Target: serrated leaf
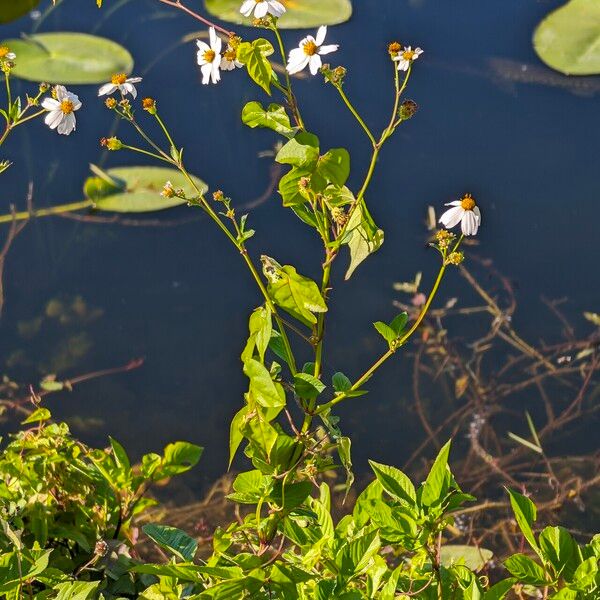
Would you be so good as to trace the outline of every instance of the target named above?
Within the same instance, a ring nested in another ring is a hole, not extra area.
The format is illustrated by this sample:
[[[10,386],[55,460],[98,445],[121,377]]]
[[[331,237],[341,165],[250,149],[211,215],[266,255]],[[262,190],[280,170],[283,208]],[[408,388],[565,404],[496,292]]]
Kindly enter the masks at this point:
[[[385,465],[369,460],[369,463],[379,482],[385,491],[391,496],[396,499],[406,503],[411,506],[414,506],[416,501],[416,491],[414,486],[407,475],[395,467]]]
[[[507,569],[520,583],[524,583],[532,585],[544,585],[549,581],[546,579],[544,569],[529,557],[523,554],[518,553],[509,557],[504,564]]]
[[[543,559],[532,529],[533,524],[537,517],[537,510],[535,504],[527,497],[513,490],[507,488],[511,504],[515,518],[525,538],[538,555]]]
[[[197,541],[178,528],[164,525],[152,524],[147,524],[142,527],[143,532],[157,544],[175,555],[184,561],[190,562],[194,560],[198,545]]]
[[[448,491],[450,479],[450,472],[448,466],[448,460],[451,443],[449,440],[440,450],[423,485],[421,500],[424,506],[431,506],[442,501]]]

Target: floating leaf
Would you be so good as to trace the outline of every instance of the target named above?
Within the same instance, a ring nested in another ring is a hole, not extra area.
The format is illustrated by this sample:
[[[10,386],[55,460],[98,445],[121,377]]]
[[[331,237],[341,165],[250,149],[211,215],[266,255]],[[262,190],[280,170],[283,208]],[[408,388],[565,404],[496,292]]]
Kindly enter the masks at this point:
[[[296,29],[317,27],[321,25],[332,25],[342,23],[350,19],[352,12],[352,5],[350,0],[302,0],[281,0],[288,12],[279,19],[278,26],[285,29]],[[238,24],[250,24],[252,18],[245,18],[239,11],[241,4],[241,0],[205,0],[206,10],[220,19]]]
[[[443,566],[448,567],[457,564],[463,565],[472,570],[477,571],[483,568],[486,564],[493,556],[493,552],[487,549],[473,546],[448,544],[441,547],[440,561]]]
[[[104,177],[97,177],[89,178],[84,185],[84,190],[88,196],[95,201],[95,208],[99,210],[126,213],[138,213],[159,211],[183,204],[187,201],[177,197],[168,198],[163,197],[160,193],[167,181],[171,181],[174,188],[182,188],[186,196],[191,197],[198,195],[196,190],[178,170],[160,167],[133,166],[112,168],[103,173]],[[199,179],[191,176],[201,193],[205,193],[208,189],[205,183]]]
[[[568,75],[587,75],[600,74],[600,2],[596,0],[572,0],[566,4],[552,12],[539,24],[534,33],[533,40],[534,47],[540,59],[552,68]]]
[[[0,23],[7,23],[15,20],[26,14],[39,4],[39,0],[8,0],[0,4]]]
[[[108,39],[87,34],[67,32],[53,32],[32,35],[22,39],[5,40],[2,44],[10,47],[17,55],[16,65],[12,72],[16,76],[27,80],[39,82],[46,81],[64,84],[97,84],[109,81],[114,73],[131,73],[133,66],[133,58],[127,50],[115,42]]]

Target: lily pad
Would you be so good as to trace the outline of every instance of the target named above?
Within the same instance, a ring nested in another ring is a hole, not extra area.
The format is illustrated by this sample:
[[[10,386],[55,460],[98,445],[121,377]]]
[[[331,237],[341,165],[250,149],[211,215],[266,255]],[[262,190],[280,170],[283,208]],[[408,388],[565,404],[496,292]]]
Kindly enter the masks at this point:
[[[541,60],[552,68],[568,75],[589,75],[600,74],[600,2],[596,0],[572,0],[566,4],[548,15],[536,28],[533,38],[534,47]]]
[[[29,81],[66,84],[97,84],[109,81],[114,73],[131,73],[134,64],[132,56],[125,48],[113,41],[105,38],[81,33],[65,32],[53,32],[32,35],[22,39],[11,39],[0,42],[17,54],[16,65],[12,72],[16,76]]]
[[[178,170],[169,168],[157,167],[138,166],[112,168],[102,172],[97,168],[92,169],[100,176],[91,177],[84,183],[84,190],[87,197],[95,201],[95,206],[97,210],[125,213],[139,213],[159,211],[185,204],[186,200],[177,197],[167,198],[160,193],[168,180],[174,188],[182,188],[186,196],[192,197],[198,194],[196,190]],[[208,189],[207,185],[197,177],[191,176],[201,193],[205,193]]]
[[[10,1],[0,3],[0,23],[7,23],[15,20],[26,14],[36,6],[39,4],[39,0],[8,0]]]
[[[442,546],[440,558],[443,566],[449,567],[455,564],[461,564],[472,570],[477,571],[483,568],[486,564],[493,556],[493,552],[484,548],[479,548],[474,546],[464,545],[451,545]]]
[[[278,27],[286,29],[300,29],[317,27],[321,25],[333,25],[345,22],[350,19],[352,12],[351,0],[280,0],[287,10],[278,23]],[[252,18],[247,18],[240,14],[241,0],[205,0],[206,10],[220,19],[237,24],[250,24]]]

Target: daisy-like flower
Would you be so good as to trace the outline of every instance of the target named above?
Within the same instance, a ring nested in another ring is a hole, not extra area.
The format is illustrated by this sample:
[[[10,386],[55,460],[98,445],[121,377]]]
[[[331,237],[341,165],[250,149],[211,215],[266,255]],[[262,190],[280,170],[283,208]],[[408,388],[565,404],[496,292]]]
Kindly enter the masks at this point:
[[[467,236],[476,234],[481,223],[481,213],[475,201],[470,194],[466,194],[460,200],[447,203],[446,206],[453,206],[442,214],[439,220],[446,228],[454,228],[460,221],[462,233]]]
[[[217,35],[214,27],[210,27],[209,32],[209,37],[210,45],[200,40],[196,42],[198,47],[197,58],[197,62],[200,67],[203,76],[202,83],[207,85],[211,81],[215,84],[220,81],[220,66],[222,59],[221,53],[222,41]]]
[[[117,90],[124,96],[130,93],[134,99],[137,97],[137,91],[134,84],[142,81],[142,77],[136,77],[128,78],[126,74],[120,73],[112,76],[110,82],[103,85],[99,88],[98,96],[113,94]]]
[[[404,48],[404,50],[393,56],[393,60],[398,62],[397,69],[403,71],[407,71],[409,67],[412,63],[415,60],[423,53],[422,49],[418,47],[413,50],[410,46]]]
[[[16,58],[16,54],[13,52],[11,52],[9,47],[7,46],[0,46],[0,61],[7,60],[13,60]]]
[[[334,52],[340,47],[337,45],[323,45],[327,31],[327,26],[320,26],[317,33],[316,39],[311,36],[307,36],[300,41],[299,47],[292,50],[289,54],[288,63],[286,69],[291,74],[298,73],[308,66],[312,75],[316,75],[322,65],[321,56]]]
[[[62,85],[57,85],[54,89],[52,98],[45,98],[40,105],[49,112],[45,118],[45,123],[52,129],[56,129],[59,134],[68,135],[76,129],[76,120],[74,112],[78,110],[82,104],[77,95],[70,92]]]
[[[258,19],[265,17],[268,13],[278,18],[282,16],[286,11],[285,7],[278,0],[246,0],[241,4],[240,13],[249,18],[254,12],[254,17]]]
[[[226,71],[230,71],[236,68],[240,68],[244,66],[242,63],[237,60],[237,54],[235,49],[228,45],[225,51],[222,56],[220,65],[220,69]]]

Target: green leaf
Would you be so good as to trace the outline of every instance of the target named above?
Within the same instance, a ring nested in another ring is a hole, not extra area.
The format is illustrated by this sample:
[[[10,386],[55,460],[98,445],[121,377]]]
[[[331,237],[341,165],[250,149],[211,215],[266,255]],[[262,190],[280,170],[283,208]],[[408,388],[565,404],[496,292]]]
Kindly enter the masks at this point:
[[[229,458],[228,468],[230,468],[238,448],[243,439],[243,430],[249,411],[249,406],[245,406],[239,410],[233,418],[230,424]]]
[[[508,571],[522,583],[533,585],[543,585],[549,582],[545,577],[545,572],[543,568],[526,555],[518,553],[509,557],[504,564]]]
[[[578,550],[576,542],[568,531],[560,526],[552,527],[548,526],[540,534],[538,539],[540,549],[544,557],[554,568],[557,574],[562,575],[569,581],[572,577],[577,566]]]
[[[286,403],[284,390],[281,385],[273,381],[270,373],[264,365],[254,359],[249,359],[244,364],[244,372],[250,380],[249,396],[260,405],[266,408],[276,408],[285,406]]]
[[[203,452],[203,448],[187,442],[179,441],[177,442],[168,444],[165,448],[163,462],[159,470],[161,477],[168,477],[186,472],[195,466],[199,461]]]
[[[108,82],[115,73],[131,73],[133,66],[133,58],[127,50],[115,42],[108,39],[83,33],[63,32],[53,32],[30,35],[23,39],[14,39],[4,40],[0,45],[7,45],[17,56],[16,65],[12,72],[14,76],[31,81],[40,82],[59,82],[64,85],[77,84],[98,84]]]
[[[278,27],[285,29],[315,28],[321,25],[335,25],[349,20],[352,14],[352,5],[350,0],[328,0],[324,2],[320,0],[304,0],[300,2],[292,0],[281,0],[288,10],[278,21]],[[240,0],[206,0],[205,5],[208,12],[223,20],[238,24],[248,24],[251,20],[244,17],[239,13],[240,5]]]
[[[352,384],[349,378],[341,372],[338,372],[333,375],[332,380],[332,385],[333,389],[337,392],[346,392],[351,388]]]
[[[572,0],[549,14],[536,28],[533,38],[534,48],[541,60],[551,67],[567,75],[589,75],[600,74],[600,4],[595,0]]]
[[[516,582],[514,578],[508,578],[497,583],[484,593],[483,600],[503,600]]]
[[[128,475],[131,470],[131,465],[127,454],[124,448],[121,444],[111,437],[109,437],[110,442],[113,455],[115,462],[117,466],[124,475]]]
[[[242,122],[252,128],[260,127],[270,129],[286,137],[291,138],[295,135],[296,130],[291,124],[288,116],[284,107],[278,104],[270,104],[265,111],[261,103],[254,101],[246,104],[243,109],[242,114]]]
[[[373,324],[375,328],[380,334],[388,343],[390,348],[397,338],[398,337],[395,331],[389,326],[385,323],[381,321],[378,321]]]
[[[275,280],[270,282],[268,286],[268,291],[273,302],[309,327],[315,324],[317,320],[313,314],[327,312],[327,306],[316,283],[312,280],[297,273],[293,266],[286,265],[277,271]]]
[[[272,318],[271,311],[268,306],[261,306],[254,310],[249,320],[249,331],[250,335],[245,348],[241,355],[242,363],[253,357],[255,348],[259,353],[260,361],[264,363],[264,359],[272,334]]]
[[[572,587],[582,592],[586,592],[595,582],[597,580],[599,568],[597,557],[590,557],[584,561],[578,566],[573,575]]]
[[[294,167],[279,180],[278,189],[283,201],[283,206],[288,207],[292,207],[298,216],[306,223],[311,226],[316,227],[317,223],[313,213],[308,210],[299,211],[307,201],[306,196],[301,193],[299,184],[302,177],[310,177],[312,173],[311,169]]]
[[[317,378],[307,373],[297,373],[294,377],[294,388],[296,395],[300,398],[311,400],[315,399],[325,390],[326,386]]]
[[[408,313],[403,312],[398,315],[391,321],[389,325],[396,334],[398,338],[400,335],[403,331],[408,320]]]
[[[244,42],[239,45],[237,51],[237,59],[246,66],[248,73],[252,79],[270,95],[270,85],[273,72],[272,66],[267,57],[273,54],[274,50],[270,42],[262,37],[251,42]]]
[[[266,494],[265,478],[258,469],[238,474],[233,483],[233,489],[235,494],[228,496],[238,502],[251,504],[259,501]]]
[[[178,197],[167,198],[160,195],[166,182],[170,181],[175,189],[182,188],[185,196],[189,198],[197,197],[198,192],[178,170],[169,168],[140,166],[138,167],[120,167],[108,169],[104,174],[117,186],[118,190],[113,187],[112,191],[117,192],[105,194],[105,188],[99,188],[97,178],[93,178],[93,184],[91,188],[89,178],[84,185],[84,190],[96,194],[101,194],[101,198],[93,195],[89,198],[95,201],[95,208],[99,210],[123,213],[137,213],[159,211],[186,203],[186,200]],[[201,193],[205,193],[208,189],[205,183],[196,177],[191,177]]]
[[[350,173],[350,156],[347,150],[343,148],[331,149],[318,159],[316,170],[318,174],[322,176],[326,181],[341,187],[346,183]]]
[[[183,531],[174,527],[164,525],[148,524],[142,527],[143,532],[154,541],[158,545],[172,553],[183,561],[192,562],[195,556],[198,546],[197,542]]]
[[[537,544],[533,532],[532,527],[537,517],[537,510],[535,504],[528,498],[517,492],[507,488],[515,518],[525,538],[541,559],[544,559]]]
[[[339,575],[345,582],[352,577],[362,573],[369,565],[374,556],[379,550],[381,543],[378,532],[375,530],[355,539],[348,544],[343,546],[338,552],[336,556],[335,561],[339,569]]]
[[[493,552],[484,548],[474,546],[454,544],[448,544],[441,547],[440,561],[443,566],[448,568],[456,564],[463,565],[473,571],[480,571],[490,561],[493,556]]]
[[[347,226],[347,238],[343,242],[348,245],[350,252],[350,264],[345,275],[346,281],[350,278],[358,266],[371,254],[376,251],[382,246],[384,239],[384,230],[378,229],[362,202],[353,211]]]
[[[72,582],[62,583],[53,588],[59,593],[55,596],[55,600],[91,600],[97,598],[97,590],[101,582],[100,581],[90,582],[79,581],[77,582]]]
[[[37,423],[49,420],[52,417],[50,412],[47,408],[41,407],[33,411],[25,420],[20,423],[23,425],[33,423]]]
[[[25,15],[39,4],[39,0],[10,0],[7,2],[2,2],[0,5],[0,23],[7,23],[15,20]]]
[[[285,510],[289,511],[301,505],[309,496],[312,489],[312,482],[306,481],[282,485],[284,484],[279,480],[275,483],[274,488],[269,497],[269,500]]]
[[[377,479],[385,491],[394,498],[411,506],[414,506],[416,501],[416,493],[415,488],[408,476],[398,469],[394,467],[385,465],[369,460],[369,463]]]
[[[450,481],[450,472],[448,466],[448,459],[451,443],[449,440],[440,450],[423,485],[421,500],[424,506],[431,506],[440,502],[444,499],[448,490]]]
[[[317,137],[310,133],[302,131],[284,145],[279,151],[275,159],[278,163],[285,164],[289,164],[298,167],[313,168],[319,158],[319,141]]]

